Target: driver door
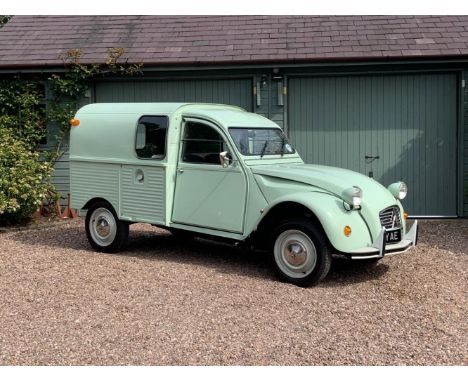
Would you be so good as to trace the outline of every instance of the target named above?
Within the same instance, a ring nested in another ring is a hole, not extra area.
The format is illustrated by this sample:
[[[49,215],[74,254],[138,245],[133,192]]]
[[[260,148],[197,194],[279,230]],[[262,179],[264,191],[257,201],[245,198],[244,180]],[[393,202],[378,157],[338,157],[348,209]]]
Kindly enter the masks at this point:
[[[172,221],[177,223],[237,233],[242,233],[244,219],[247,189],[246,177],[224,135],[218,127],[208,122],[195,119],[187,119],[184,124],[180,144],[178,164],[176,174],[175,196],[173,206]],[[231,155],[233,160],[226,168],[220,164],[219,154],[224,151],[228,151]]]

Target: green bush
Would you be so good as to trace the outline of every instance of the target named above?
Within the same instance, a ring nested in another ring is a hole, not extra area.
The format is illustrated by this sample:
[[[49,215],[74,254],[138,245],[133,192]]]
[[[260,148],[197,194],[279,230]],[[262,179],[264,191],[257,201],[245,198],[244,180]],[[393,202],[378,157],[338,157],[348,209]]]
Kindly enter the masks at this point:
[[[35,148],[45,135],[46,131],[46,122],[45,109],[40,104],[41,93],[40,86],[38,82],[17,81],[11,80],[0,80],[0,127],[7,128],[11,131],[15,138],[21,139],[30,148]]]
[[[4,128],[0,126],[0,225],[15,223],[30,217],[32,213],[36,210],[43,199],[48,189],[52,170],[51,163],[44,163],[39,161],[39,153],[31,151],[23,141],[14,137],[10,129]]]

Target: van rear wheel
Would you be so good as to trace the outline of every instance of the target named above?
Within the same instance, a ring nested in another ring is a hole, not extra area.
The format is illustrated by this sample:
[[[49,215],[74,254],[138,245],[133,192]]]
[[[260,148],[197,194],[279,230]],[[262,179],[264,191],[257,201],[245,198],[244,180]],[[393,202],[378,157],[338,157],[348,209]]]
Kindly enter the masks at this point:
[[[88,240],[93,248],[97,251],[101,252],[112,253],[118,252],[126,242],[129,234],[129,223],[118,219],[114,209],[108,202],[102,201],[94,203],[88,210],[86,217],[85,227]]]
[[[299,286],[308,286],[320,282],[328,273],[330,269],[332,258],[330,248],[328,242],[321,229],[305,218],[296,218],[283,221],[274,231],[272,236],[273,258],[274,267],[279,276],[283,279]]]

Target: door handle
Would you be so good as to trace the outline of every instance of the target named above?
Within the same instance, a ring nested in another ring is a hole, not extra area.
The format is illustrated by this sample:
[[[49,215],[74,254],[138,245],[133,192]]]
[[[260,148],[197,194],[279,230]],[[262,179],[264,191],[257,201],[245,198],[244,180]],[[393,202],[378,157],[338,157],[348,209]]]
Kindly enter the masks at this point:
[[[365,159],[380,159],[380,156],[379,155],[375,156],[373,156],[365,155]]]
[[[185,170],[180,168],[177,170],[179,173],[183,173],[184,171]]]

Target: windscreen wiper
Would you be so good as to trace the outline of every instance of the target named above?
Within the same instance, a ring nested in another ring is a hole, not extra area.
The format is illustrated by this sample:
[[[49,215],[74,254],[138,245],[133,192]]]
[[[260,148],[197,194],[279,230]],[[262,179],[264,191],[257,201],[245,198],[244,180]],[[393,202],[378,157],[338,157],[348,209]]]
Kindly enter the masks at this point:
[[[260,155],[261,159],[263,157],[269,141],[267,139],[264,144],[261,152]]]
[[[284,149],[286,141],[286,139],[283,135],[283,137],[281,137],[281,149],[280,153],[282,157],[284,154]]]

